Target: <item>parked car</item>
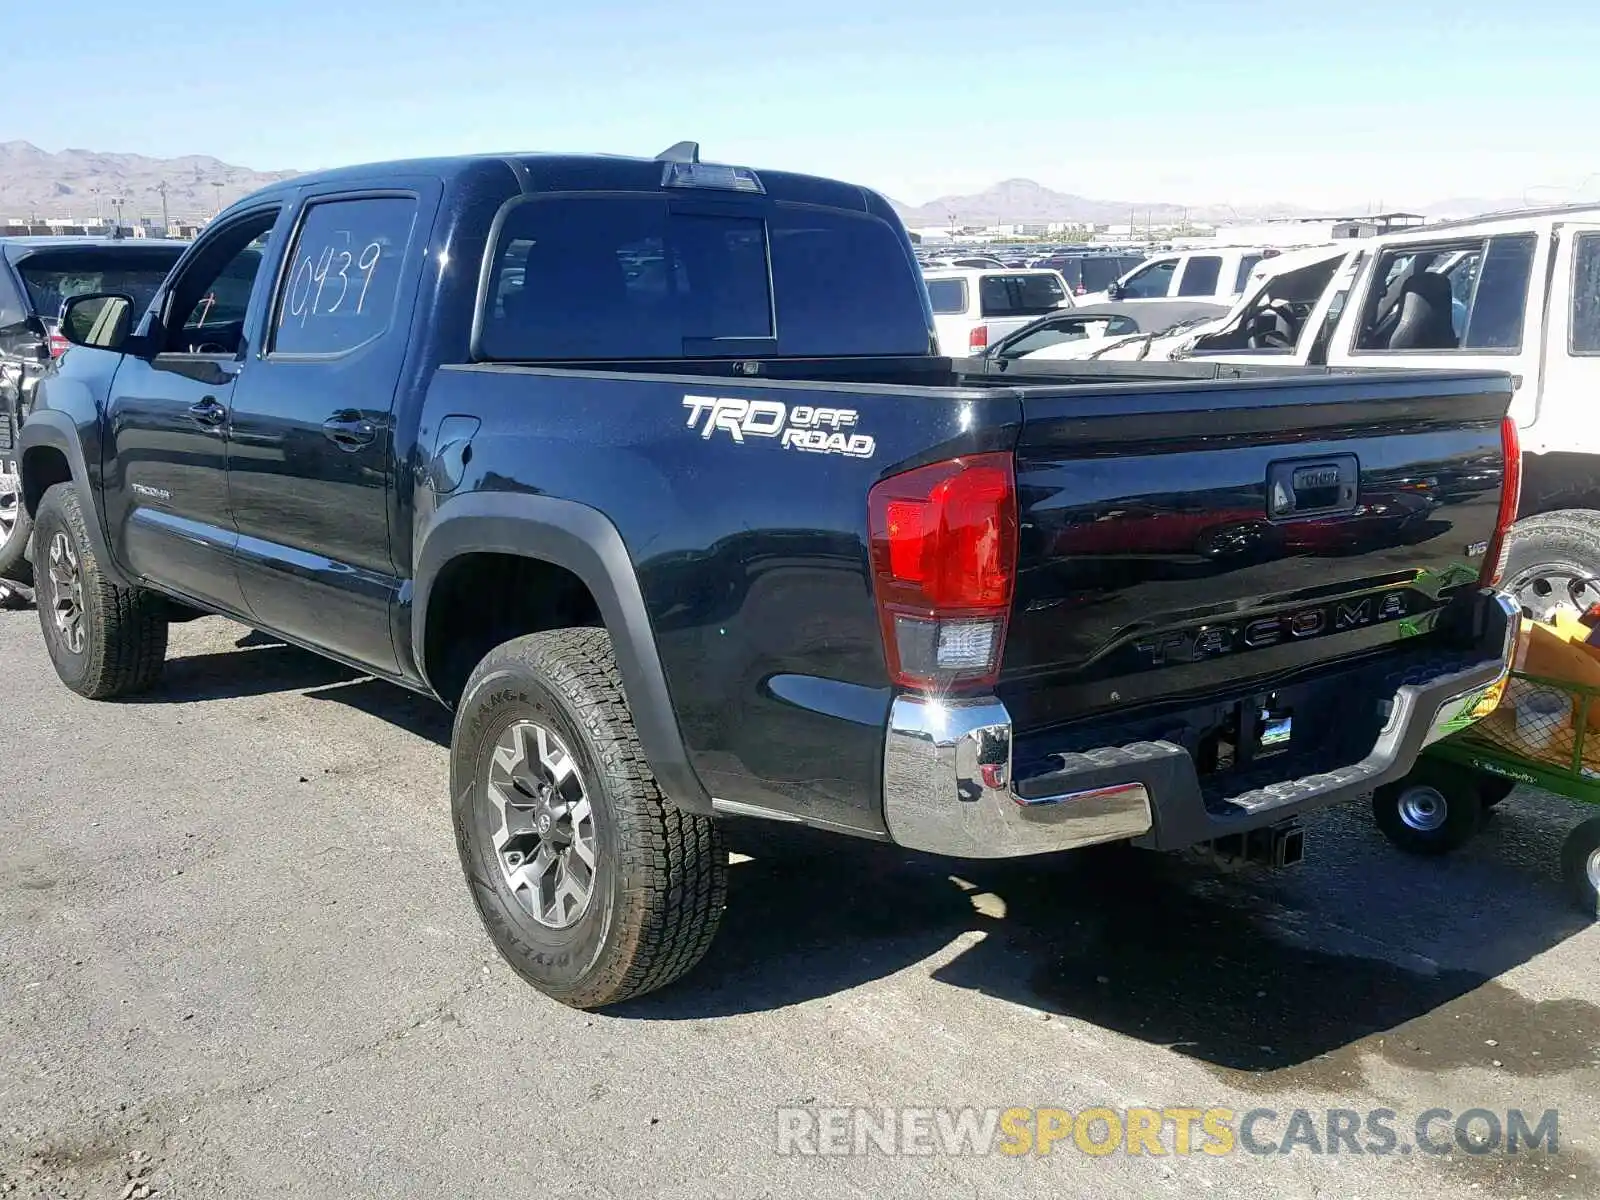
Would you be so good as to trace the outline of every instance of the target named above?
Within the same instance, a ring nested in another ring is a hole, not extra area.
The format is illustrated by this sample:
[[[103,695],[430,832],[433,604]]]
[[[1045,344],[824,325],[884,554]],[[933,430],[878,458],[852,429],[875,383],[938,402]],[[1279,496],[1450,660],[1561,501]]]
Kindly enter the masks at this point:
[[[56,328],[60,307],[71,295],[117,290],[148,302],[187,243],[154,240],[60,236],[0,238],[0,579],[27,585],[32,573],[25,553],[32,526],[19,503],[16,437],[41,373],[65,345]]]
[[[936,256],[926,259],[926,265],[931,268],[998,269],[1003,269],[1008,265],[998,257],[987,255],[967,255],[963,256]]]
[[[1494,368],[1510,371],[1516,389],[1512,408],[1522,450],[1520,519],[1507,544],[1506,582],[1527,616],[1548,620],[1558,609],[1578,613],[1600,600],[1600,426],[1593,421],[1594,397],[1600,393],[1600,205],[1577,205],[1497,214],[1301,253],[1328,257],[1302,267],[1303,286],[1285,274],[1223,330],[1199,338],[1180,352],[1197,359],[1234,363],[1323,364],[1391,369]]]
[[[1131,272],[1144,261],[1144,256],[1136,254],[1116,254],[1090,251],[1057,254],[1037,260],[1031,265],[1059,271],[1076,298],[1082,298],[1103,293],[1123,276]]]
[[[1220,247],[1211,249],[1162,253],[1149,258],[1108,286],[1103,293],[1090,293],[1081,298],[1081,303],[1138,302],[1165,299],[1191,299],[1230,302],[1242,293],[1255,266],[1277,251],[1260,247]]]
[[[987,356],[998,361],[1027,358],[1035,360],[1084,358],[1097,349],[1140,335],[1156,336],[1176,325],[1212,320],[1228,311],[1219,304],[1174,301],[1142,305],[1105,304],[1079,307],[1042,317],[1001,339],[985,351]]]
[[[1151,336],[1127,338],[1113,345],[1094,347],[1093,357],[1122,361],[1199,357],[1214,361],[1249,362],[1269,356],[1290,354],[1303,336],[1309,348],[1313,314],[1333,280],[1344,274],[1359,252],[1352,241],[1287,252],[1264,260],[1254,268],[1245,292],[1237,302],[1212,320],[1158,330]]]
[[[1063,278],[1057,272],[1045,270],[927,268],[923,274],[932,307],[940,352],[952,356],[982,354],[992,342],[1027,324],[1041,315],[1074,305]]]
[[[34,524],[45,648],[66,687],[101,701],[148,690],[161,676],[169,622],[217,612],[453,706],[449,805],[466,880],[491,940],[523,977],[570,1005],[603,1006],[663,985],[689,970],[710,945],[725,899],[724,818],[772,819],[958,857],[1012,857],[1125,840],[1159,851],[1219,841],[1281,862],[1297,851],[1296,816],[1401,777],[1427,742],[1473,717],[1505,673],[1518,619],[1488,586],[1516,491],[1505,465],[1506,375],[1294,372],[1245,382],[1206,364],[1013,366],[930,355],[934,317],[905,232],[887,201],[854,185],[700,161],[685,144],[654,160],[599,156],[476,157],[349,168],[276,182],[214,218],[144,311],[132,295],[73,297],[61,325],[73,348],[43,382],[21,436],[23,499]],[[1416,522],[1364,512],[1366,499],[1423,472],[1458,472],[1459,495]],[[213,320],[219,284],[249,275],[240,319]]]

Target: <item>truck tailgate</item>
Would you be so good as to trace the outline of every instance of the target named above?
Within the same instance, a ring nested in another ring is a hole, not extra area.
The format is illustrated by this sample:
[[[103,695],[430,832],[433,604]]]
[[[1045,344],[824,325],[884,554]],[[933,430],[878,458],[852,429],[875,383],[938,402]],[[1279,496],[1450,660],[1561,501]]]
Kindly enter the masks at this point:
[[[1451,595],[1477,586],[1486,545],[1494,535],[1503,477],[1501,423],[1512,394],[1505,375],[1460,373],[1315,376],[1242,381],[1228,389],[1178,383],[1140,393],[1094,387],[1023,388],[1023,426],[1015,453],[1021,534],[1018,579],[999,692],[1020,729],[1043,729],[1089,715],[1217,692],[1250,681],[1272,681],[1411,637],[1430,638]]]

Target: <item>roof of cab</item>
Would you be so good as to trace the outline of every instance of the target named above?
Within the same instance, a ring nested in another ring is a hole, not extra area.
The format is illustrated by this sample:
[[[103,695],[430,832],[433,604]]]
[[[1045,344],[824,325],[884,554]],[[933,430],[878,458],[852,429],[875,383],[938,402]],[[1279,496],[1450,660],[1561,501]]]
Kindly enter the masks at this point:
[[[367,185],[385,178],[428,176],[450,182],[485,166],[504,164],[520,182],[523,192],[615,190],[630,191],[660,191],[666,159],[615,155],[520,152],[391,161],[342,167],[299,175],[270,184],[245,199],[253,200],[306,188],[336,184]],[[755,167],[754,171],[770,198],[872,212],[881,216],[893,213],[886,202],[868,189],[839,181]]]

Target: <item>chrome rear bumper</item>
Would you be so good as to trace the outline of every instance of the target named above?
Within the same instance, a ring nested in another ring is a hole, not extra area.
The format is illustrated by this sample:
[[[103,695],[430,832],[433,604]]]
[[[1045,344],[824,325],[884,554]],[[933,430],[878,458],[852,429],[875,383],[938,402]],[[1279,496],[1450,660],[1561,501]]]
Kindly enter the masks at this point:
[[[1386,724],[1367,758],[1338,770],[1279,782],[1228,799],[1220,808],[1208,807],[1192,759],[1182,747],[1161,740],[1060,755],[1065,768],[1052,777],[1068,786],[1042,798],[1024,798],[1012,787],[1013,730],[1009,712],[997,698],[942,699],[903,694],[892,703],[884,757],[885,824],[896,844],[952,857],[987,858],[1023,856],[1134,838],[1153,848],[1175,849],[1265,825],[1364,794],[1407,773],[1424,747],[1488,714],[1506,678],[1520,625],[1520,612],[1505,596],[1485,595],[1484,658],[1471,668],[1401,687],[1394,697]]]

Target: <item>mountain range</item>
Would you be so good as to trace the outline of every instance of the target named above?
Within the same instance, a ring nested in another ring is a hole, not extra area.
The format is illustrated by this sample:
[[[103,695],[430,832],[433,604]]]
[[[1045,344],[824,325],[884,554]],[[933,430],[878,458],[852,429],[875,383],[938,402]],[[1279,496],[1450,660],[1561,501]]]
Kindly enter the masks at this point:
[[[164,184],[166,211],[173,219],[202,217],[266,184],[295,175],[294,171],[264,172],[230,164],[205,155],[168,159],[76,149],[50,153],[25,141],[0,142],[0,218],[114,216],[116,200],[121,200],[124,220],[161,216]],[[1030,179],[1005,180],[977,194],[943,196],[918,206],[891,201],[909,227],[942,227],[951,223],[982,226],[1005,223],[1174,224],[1182,220],[1205,223],[1323,215],[1313,210],[1286,204],[1241,206],[1096,199],[1053,190]],[[1461,198],[1413,209],[1431,216],[1466,215],[1517,206],[1518,201]]]
[[[99,215],[116,216],[115,200],[122,200],[122,218],[131,221],[140,217],[161,217],[163,210],[162,184],[166,187],[166,211],[173,219],[202,217],[267,184],[296,174],[292,171],[262,172],[229,164],[208,156],[188,156],[172,159],[74,149],[51,154],[25,141],[0,142],[0,216],[14,219],[72,217],[81,220]]]

